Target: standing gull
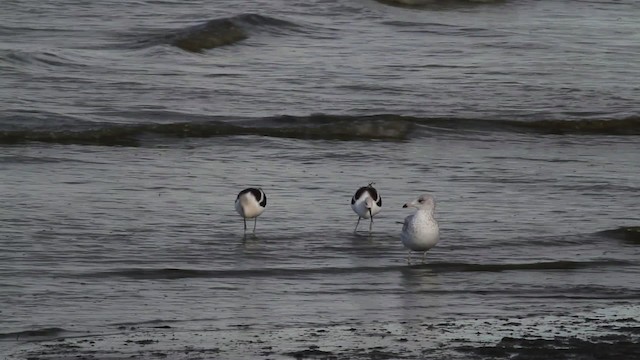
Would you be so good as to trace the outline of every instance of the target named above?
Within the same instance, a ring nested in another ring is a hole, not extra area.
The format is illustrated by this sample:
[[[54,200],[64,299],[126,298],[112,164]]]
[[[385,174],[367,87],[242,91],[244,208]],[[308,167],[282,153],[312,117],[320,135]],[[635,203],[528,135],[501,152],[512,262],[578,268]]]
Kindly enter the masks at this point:
[[[241,191],[238,195],[235,201],[235,210],[243,217],[244,223],[244,231],[246,232],[247,229],[246,218],[254,218],[254,227],[253,232],[255,233],[257,221],[257,217],[263,213],[267,204],[267,197],[263,190],[259,188],[248,188]]]
[[[377,190],[373,187],[373,183],[371,183],[366,186],[359,188],[351,199],[351,206],[354,212],[356,212],[359,217],[354,232],[356,232],[361,218],[366,218],[364,219],[371,218],[369,229],[371,233],[373,221],[373,216],[380,212],[382,204],[381,197]]]
[[[422,262],[425,262],[426,252],[437,244],[439,237],[439,229],[438,224],[434,217],[435,205],[435,200],[430,194],[424,194],[411,202],[404,204],[402,208],[413,207],[418,209],[415,214],[406,217],[404,223],[401,235],[401,240],[404,246],[409,249],[407,261],[411,263],[411,251],[423,251]]]

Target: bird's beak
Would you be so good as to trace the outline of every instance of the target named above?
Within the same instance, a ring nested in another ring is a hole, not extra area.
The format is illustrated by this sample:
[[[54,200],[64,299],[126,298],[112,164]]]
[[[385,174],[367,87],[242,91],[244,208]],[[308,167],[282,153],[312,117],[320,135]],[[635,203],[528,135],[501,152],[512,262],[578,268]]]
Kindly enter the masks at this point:
[[[414,199],[414,201],[409,202],[403,205],[403,208],[414,207],[418,208],[417,207],[417,203]]]

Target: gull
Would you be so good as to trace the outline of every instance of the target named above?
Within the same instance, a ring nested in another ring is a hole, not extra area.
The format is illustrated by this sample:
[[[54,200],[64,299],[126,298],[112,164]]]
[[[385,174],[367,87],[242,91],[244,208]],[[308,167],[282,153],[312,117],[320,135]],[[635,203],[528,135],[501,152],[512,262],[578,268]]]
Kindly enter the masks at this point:
[[[403,205],[403,208],[414,207],[418,209],[415,213],[405,218],[401,235],[401,240],[404,246],[410,250],[407,259],[408,263],[411,263],[411,255],[412,251],[418,251],[423,252],[422,261],[424,263],[427,251],[436,245],[439,239],[439,229],[438,224],[434,217],[435,205],[435,199],[429,194],[423,194],[416,199]]]

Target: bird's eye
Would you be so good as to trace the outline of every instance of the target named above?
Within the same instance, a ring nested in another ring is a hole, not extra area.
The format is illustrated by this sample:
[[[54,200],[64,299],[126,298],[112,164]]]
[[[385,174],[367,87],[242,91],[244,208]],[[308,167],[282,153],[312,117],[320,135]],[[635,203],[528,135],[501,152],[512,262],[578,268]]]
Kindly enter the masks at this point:
[[[419,199],[419,202],[422,203],[424,202],[424,199]]]

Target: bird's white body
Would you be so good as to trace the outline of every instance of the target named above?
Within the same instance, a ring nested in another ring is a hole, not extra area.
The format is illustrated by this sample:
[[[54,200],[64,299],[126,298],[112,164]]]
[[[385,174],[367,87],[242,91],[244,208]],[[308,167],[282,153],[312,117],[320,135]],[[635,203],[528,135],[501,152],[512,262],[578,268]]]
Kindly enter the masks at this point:
[[[416,214],[412,215],[406,217],[401,235],[402,242],[405,247],[413,251],[427,251],[436,245],[439,240],[439,229],[438,224],[431,214],[428,214],[423,211],[417,211]]]
[[[351,200],[351,207],[355,213],[359,216],[355,231],[357,229],[360,219],[367,219],[371,218],[370,229],[371,230],[374,216],[380,212],[382,204],[382,200],[380,195],[376,189],[372,187],[373,183],[358,189]]]
[[[439,227],[437,222],[434,217],[435,205],[435,201],[431,195],[424,194],[417,199],[404,205],[403,207],[414,207],[418,209],[415,214],[406,217],[404,223],[401,235],[401,240],[403,244],[409,251],[409,261],[411,251],[418,251],[423,252],[423,259],[427,251],[435,246],[439,240]]]
[[[236,211],[244,218],[254,218],[260,215],[264,212],[265,208],[259,205],[258,199],[249,193],[250,194],[244,194],[240,199],[236,201],[235,206]]]
[[[264,212],[267,202],[266,195],[261,189],[253,188],[247,188],[239,193],[235,201],[235,210],[244,218],[245,224],[245,232],[246,230],[246,218],[256,218]],[[255,231],[256,223],[254,223],[254,233]]]
[[[365,192],[366,193],[354,202],[351,206],[354,212],[360,217],[365,219],[369,219],[370,217],[374,216],[380,212],[382,206],[378,206],[376,202],[373,200],[369,194]],[[368,210],[371,209],[371,211]]]

